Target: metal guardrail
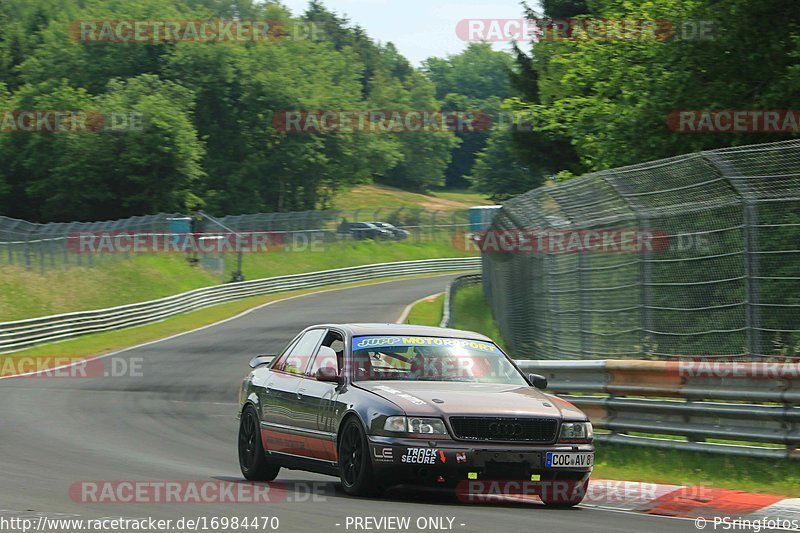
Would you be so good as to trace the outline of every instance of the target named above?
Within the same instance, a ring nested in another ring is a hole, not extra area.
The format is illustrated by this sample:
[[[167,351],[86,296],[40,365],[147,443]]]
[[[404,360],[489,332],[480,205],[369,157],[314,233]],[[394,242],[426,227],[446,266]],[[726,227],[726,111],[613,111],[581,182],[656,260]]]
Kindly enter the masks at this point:
[[[589,360],[566,361],[540,360],[520,360],[516,362],[523,371],[541,374],[548,378],[550,391],[573,403],[585,412],[599,432],[595,436],[598,441],[664,448],[782,459],[800,458],[800,363],[731,363],[675,361]]]
[[[457,291],[461,288],[472,285],[477,284],[481,282],[481,273],[467,274],[457,277],[448,284],[445,294],[443,308],[443,314],[440,327],[451,327],[454,320],[453,315],[454,301]]]
[[[340,284],[387,277],[477,269],[480,265],[480,257],[466,257],[409,261],[374,264],[233,283],[201,288],[155,300],[103,309],[62,314],[9,322],[0,323],[0,353],[9,353],[43,343],[58,341],[87,334],[125,328],[159,321],[175,315],[221,303],[256,295]]]

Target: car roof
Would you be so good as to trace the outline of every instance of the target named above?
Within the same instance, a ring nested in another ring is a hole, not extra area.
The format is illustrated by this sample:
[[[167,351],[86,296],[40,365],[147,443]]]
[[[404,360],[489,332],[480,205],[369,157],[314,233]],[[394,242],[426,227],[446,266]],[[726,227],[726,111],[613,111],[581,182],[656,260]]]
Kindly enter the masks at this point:
[[[405,324],[387,323],[347,323],[345,324],[321,324],[308,328],[334,328],[346,331],[352,336],[377,335],[408,335],[451,338],[458,338],[493,342],[490,338],[478,333],[470,331],[446,328]]]

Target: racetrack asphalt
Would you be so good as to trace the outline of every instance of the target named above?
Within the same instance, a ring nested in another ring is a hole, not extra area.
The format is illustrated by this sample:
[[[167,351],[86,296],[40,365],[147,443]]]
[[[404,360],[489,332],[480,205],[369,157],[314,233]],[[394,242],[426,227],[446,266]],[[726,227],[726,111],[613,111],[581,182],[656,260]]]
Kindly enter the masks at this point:
[[[354,517],[410,517],[410,531],[447,530],[416,526],[419,518],[452,518],[451,531],[475,532],[524,531],[559,532],[686,532],[695,530],[692,521],[584,507],[567,510],[551,510],[537,504],[472,504],[459,502],[447,495],[411,490],[396,490],[379,499],[357,499],[342,494],[337,478],[283,469],[278,477],[285,490],[278,502],[263,504],[84,503],[70,496],[70,487],[84,480],[154,480],[241,481],[237,458],[237,392],[252,355],[276,353],[301,329],[316,322],[395,322],[408,303],[443,290],[453,274],[427,278],[407,279],[316,293],[273,303],[234,319],[190,333],[127,350],[105,360],[108,371],[112,360],[141,363],[140,375],[87,378],[13,378],[0,381],[0,517],[124,517],[176,519],[183,517],[279,517],[278,531],[365,531],[354,527]]]

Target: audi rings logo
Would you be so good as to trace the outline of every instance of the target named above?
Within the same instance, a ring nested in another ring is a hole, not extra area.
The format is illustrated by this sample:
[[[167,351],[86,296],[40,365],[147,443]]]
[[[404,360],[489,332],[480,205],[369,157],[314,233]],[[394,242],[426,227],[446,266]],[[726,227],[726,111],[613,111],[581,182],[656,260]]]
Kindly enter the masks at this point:
[[[492,436],[510,437],[517,436],[521,436],[523,431],[522,423],[502,422],[494,422],[489,425],[489,431]]]

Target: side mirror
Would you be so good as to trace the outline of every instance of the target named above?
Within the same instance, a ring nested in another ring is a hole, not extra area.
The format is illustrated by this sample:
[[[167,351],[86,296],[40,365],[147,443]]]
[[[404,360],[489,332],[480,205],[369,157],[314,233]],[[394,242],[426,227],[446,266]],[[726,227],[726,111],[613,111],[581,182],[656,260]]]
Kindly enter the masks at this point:
[[[259,366],[271,363],[276,356],[274,355],[258,355],[250,360],[249,365],[251,368],[255,368]]]
[[[315,377],[318,381],[325,382],[333,382],[340,383],[341,379],[338,374],[335,368],[327,366],[319,368],[316,372]]]
[[[538,389],[543,390],[547,388],[548,384],[547,378],[539,374],[530,373],[528,377],[531,385]]]

